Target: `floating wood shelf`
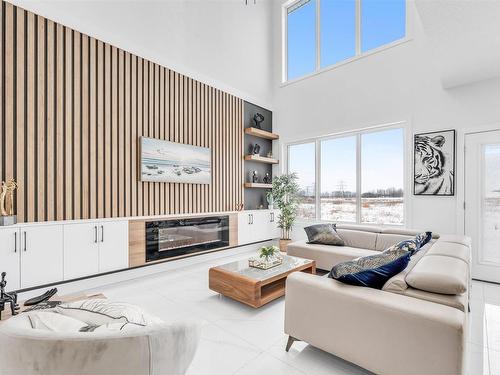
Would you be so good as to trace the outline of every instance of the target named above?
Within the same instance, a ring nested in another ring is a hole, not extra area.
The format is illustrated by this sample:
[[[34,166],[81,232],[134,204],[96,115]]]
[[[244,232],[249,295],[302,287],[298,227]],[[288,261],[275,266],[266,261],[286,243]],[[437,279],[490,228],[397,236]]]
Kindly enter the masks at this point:
[[[252,161],[264,163],[269,164],[278,164],[279,162],[278,160],[273,158],[265,157],[258,155],[246,155],[245,157],[245,161]]]
[[[279,139],[279,135],[263,130],[251,127],[247,128],[245,128],[245,133],[251,135],[262,138],[267,139],[274,140]]]
[[[245,188],[261,188],[270,189],[272,188],[272,184],[258,183],[252,183],[248,182],[244,184]]]

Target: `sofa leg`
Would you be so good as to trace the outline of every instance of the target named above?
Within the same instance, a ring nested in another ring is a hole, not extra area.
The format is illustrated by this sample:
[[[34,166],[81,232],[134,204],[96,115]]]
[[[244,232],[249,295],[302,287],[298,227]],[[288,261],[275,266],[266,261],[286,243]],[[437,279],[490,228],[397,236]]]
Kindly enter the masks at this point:
[[[289,336],[288,339],[286,347],[286,352],[288,352],[292,345],[295,341],[301,341],[291,336]]]

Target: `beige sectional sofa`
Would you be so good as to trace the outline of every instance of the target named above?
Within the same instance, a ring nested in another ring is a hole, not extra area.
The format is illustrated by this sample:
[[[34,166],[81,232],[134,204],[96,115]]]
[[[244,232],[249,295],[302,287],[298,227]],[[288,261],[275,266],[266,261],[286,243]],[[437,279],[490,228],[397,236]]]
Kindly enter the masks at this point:
[[[294,273],[288,277],[286,287],[285,320],[285,333],[290,336],[288,349],[294,340],[302,340],[378,374],[406,374],[463,374],[465,366],[464,359],[469,302],[471,250],[469,237],[434,234],[432,240],[413,256],[407,268],[387,281],[381,290],[348,285],[326,277],[301,273]],[[318,269],[330,270],[333,265],[362,256],[374,254],[401,240],[410,238],[420,232],[387,228],[337,225],[337,229],[347,246],[334,246],[310,244],[301,241],[290,244],[287,249],[287,254],[316,260]]]

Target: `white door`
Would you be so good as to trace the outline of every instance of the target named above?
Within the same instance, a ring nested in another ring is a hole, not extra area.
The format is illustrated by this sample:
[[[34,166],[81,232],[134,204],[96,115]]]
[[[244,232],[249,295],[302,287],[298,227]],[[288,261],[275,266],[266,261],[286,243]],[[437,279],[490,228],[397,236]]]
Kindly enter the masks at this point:
[[[99,262],[99,272],[106,272],[121,269],[128,268],[128,221],[119,221],[117,222],[108,222],[98,223]]]
[[[465,158],[465,231],[472,239],[473,243],[472,253],[473,257],[472,277],[477,279],[495,282],[500,282],[500,130],[466,135],[465,140],[466,149]]]
[[[22,227],[20,231],[21,235],[21,287],[26,288],[56,282],[63,280],[63,230],[62,225],[41,225],[39,226],[32,226]]]
[[[20,236],[18,228],[0,228],[0,272],[7,272],[6,280],[7,282],[6,290],[9,291],[20,289],[20,269],[19,236]]]
[[[68,224],[64,225],[64,280],[67,280],[99,273],[99,254],[98,231],[98,223],[82,223],[80,224]]]

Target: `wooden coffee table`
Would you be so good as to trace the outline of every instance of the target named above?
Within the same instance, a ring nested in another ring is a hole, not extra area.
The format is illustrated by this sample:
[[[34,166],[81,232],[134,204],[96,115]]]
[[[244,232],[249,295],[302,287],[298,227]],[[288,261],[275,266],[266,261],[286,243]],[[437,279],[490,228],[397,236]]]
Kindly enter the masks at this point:
[[[281,265],[265,270],[249,267],[247,259],[230,263],[215,267],[209,269],[209,288],[214,291],[255,308],[261,307],[263,305],[284,295],[286,278],[292,272],[300,271],[315,274],[316,270],[315,261],[291,256],[285,255]]]

